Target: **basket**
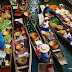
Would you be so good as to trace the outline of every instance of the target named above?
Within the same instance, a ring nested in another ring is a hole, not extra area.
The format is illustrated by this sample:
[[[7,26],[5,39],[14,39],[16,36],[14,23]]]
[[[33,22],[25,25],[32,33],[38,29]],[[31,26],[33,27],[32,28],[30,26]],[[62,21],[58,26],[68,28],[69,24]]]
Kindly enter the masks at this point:
[[[31,33],[31,37],[33,41],[38,41],[39,39],[38,34],[36,33]]]
[[[25,57],[20,57],[17,61],[18,64],[21,65],[25,65],[27,62],[27,58]],[[25,60],[22,59],[26,58],[25,59]]]
[[[50,48],[54,50],[58,48],[59,44],[57,41],[53,40],[49,42],[50,46]]]

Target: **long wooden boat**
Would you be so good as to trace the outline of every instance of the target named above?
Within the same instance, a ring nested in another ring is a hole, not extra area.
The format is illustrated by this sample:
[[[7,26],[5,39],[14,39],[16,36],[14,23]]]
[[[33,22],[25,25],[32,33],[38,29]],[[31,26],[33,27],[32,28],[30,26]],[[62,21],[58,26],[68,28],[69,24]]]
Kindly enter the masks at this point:
[[[45,42],[43,42],[43,40],[41,38],[37,29],[36,29],[36,27],[35,27],[36,25],[33,18],[32,18],[32,16],[28,18],[25,18],[23,16],[25,28],[29,38],[30,38],[33,49],[40,63],[43,63],[44,65],[47,67],[47,70],[46,71],[49,72],[51,68],[52,70],[51,72],[54,72],[53,65],[52,64],[53,64],[53,59],[52,56],[50,55],[51,56],[51,59],[46,63],[47,65],[45,65],[44,61],[42,61],[42,59],[40,58],[40,51],[38,52],[39,49],[38,49],[40,46],[38,48],[36,42],[33,41],[33,39],[31,38],[31,34],[34,33],[38,34],[39,40],[42,46],[42,44],[45,44]],[[48,66],[47,65],[50,65],[50,67],[48,68]],[[51,53],[51,51],[49,51]],[[33,30],[32,29],[33,28]],[[31,29],[31,30],[30,30]],[[51,61],[50,61],[51,60]],[[44,70],[45,71],[45,70]],[[48,70],[48,71],[47,70]],[[41,71],[42,72],[42,71]]]
[[[72,9],[65,5],[62,5],[60,6],[62,10],[63,9],[66,11],[63,13],[57,13],[57,10],[54,10],[54,13],[56,16],[68,30],[69,28],[71,33],[72,33]],[[62,14],[63,14],[63,15],[62,16]]]
[[[60,22],[59,26],[60,26],[64,29],[58,29],[57,27],[53,27],[50,22],[50,26],[52,30],[53,29],[57,35],[58,35],[67,42],[68,42],[69,45],[72,45],[71,40],[69,38],[65,38],[65,33],[67,33],[67,30],[72,36],[72,32],[68,29],[62,24]],[[64,33],[61,32],[63,31]],[[57,24],[57,26],[58,26],[58,25]],[[65,31],[66,32],[64,32],[64,31]]]
[[[23,1],[25,0],[22,0],[18,6],[19,7],[15,10],[15,14],[13,15],[18,16],[20,16],[25,12],[28,7],[29,3],[29,0]]]
[[[50,28],[51,30],[51,32],[49,32],[54,34],[54,38],[53,36],[51,40],[53,40],[57,41],[59,45],[57,49],[53,50],[54,49],[51,49],[52,53],[54,56],[58,61],[61,65],[67,64],[67,62],[64,55],[60,45],[57,37],[53,30]],[[38,25],[39,24],[36,24],[36,28],[39,30],[40,34],[44,41],[44,43],[45,41],[48,45],[50,41],[48,38],[44,33],[45,33],[45,31],[41,31]],[[47,30],[46,33],[48,33]],[[35,20],[34,22],[36,23]],[[33,20],[33,17],[32,18]]]
[[[18,31],[14,29],[14,31],[13,31],[14,33],[13,34],[14,34],[14,39],[13,39],[13,57],[14,57],[14,64],[15,64],[15,72],[31,72],[32,50],[31,50],[31,44],[30,44],[30,40],[28,39],[27,35],[24,29],[22,29],[22,31]],[[19,22],[23,24],[22,18],[21,17],[17,19],[19,20]],[[17,33],[20,33],[20,35],[17,36]],[[19,49],[20,44],[22,47],[20,47],[20,49]],[[25,59],[25,61],[23,61],[23,59]],[[20,59],[22,59],[20,60]],[[15,27],[15,26],[14,26]],[[22,60],[22,61],[21,61]]]
[[[0,72],[11,72],[11,67],[12,67],[12,26],[11,23],[12,23],[12,18],[14,17],[12,16],[12,8],[11,5],[5,5],[5,6],[2,6],[1,10],[2,9],[0,17],[1,17],[0,23],[3,22],[2,25],[3,25],[3,23],[5,23],[4,26],[2,26],[2,27],[0,26],[1,28],[0,28],[5,39],[5,43],[6,43],[6,49],[5,50],[3,50],[6,53],[5,61],[4,61],[5,62],[5,65],[0,67]],[[11,16],[9,17],[9,15]],[[8,25],[10,25],[10,27]],[[8,22],[7,22],[8,21]],[[0,24],[1,25],[1,24]],[[2,29],[3,28],[3,29]],[[9,38],[9,39],[8,39]]]

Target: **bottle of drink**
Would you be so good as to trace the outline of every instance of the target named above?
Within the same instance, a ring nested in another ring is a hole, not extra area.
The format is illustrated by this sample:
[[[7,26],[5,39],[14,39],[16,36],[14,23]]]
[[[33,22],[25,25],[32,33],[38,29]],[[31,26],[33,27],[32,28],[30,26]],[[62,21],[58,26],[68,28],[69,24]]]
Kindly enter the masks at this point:
[[[5,58],[3,58],[2,67],[5,67]]]

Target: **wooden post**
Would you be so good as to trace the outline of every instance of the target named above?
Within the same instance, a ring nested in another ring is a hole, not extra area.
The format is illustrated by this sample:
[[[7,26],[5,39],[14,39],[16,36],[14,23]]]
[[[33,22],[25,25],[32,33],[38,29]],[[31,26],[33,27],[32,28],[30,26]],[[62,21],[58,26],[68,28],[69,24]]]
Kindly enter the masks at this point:
[[[1,10],[1,6],[0,4],[0,8]]]

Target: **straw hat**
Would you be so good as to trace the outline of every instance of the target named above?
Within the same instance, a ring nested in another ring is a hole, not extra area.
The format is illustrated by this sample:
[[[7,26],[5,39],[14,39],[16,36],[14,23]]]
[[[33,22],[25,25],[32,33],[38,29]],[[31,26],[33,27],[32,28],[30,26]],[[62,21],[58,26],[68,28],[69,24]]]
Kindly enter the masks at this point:
[[[43,53],[45,53],[49,51],[50,49],[50,47],[46,44],[42,44],[40,47],[40,51]]]
[[[46,7],[49,7],[49,4],[46,4]]]
[[[19,21],[19,19],[15,19],[14,21]]]
[[[25,12],[24,13],[24,14],[26,18],[30,18],[31,17],[31,13],[27,11]]]
[[[53,16],[49,13],[46,13],[45,16],[47,17],[51,17]]]

